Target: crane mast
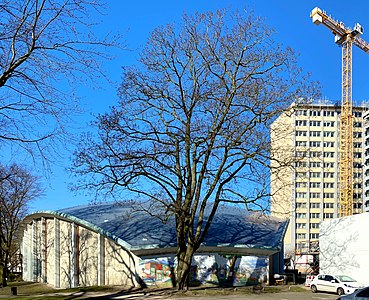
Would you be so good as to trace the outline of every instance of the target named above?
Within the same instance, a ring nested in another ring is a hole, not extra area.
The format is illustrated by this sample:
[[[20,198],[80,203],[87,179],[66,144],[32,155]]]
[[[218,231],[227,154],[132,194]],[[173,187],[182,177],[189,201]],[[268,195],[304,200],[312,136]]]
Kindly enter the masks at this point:
[[[314,24],[318,25],[322,24],[329,28],[335,37],[335,43],[342,47],[342,100],[340,122],[340,161],[339,170],[340,176],[339,199],[339,213],[340,217],[353,215],[353,128],[352,99],[352,46],[353,44],[367,53],[369,52],[369,44],[359,37],[364,32],[362,27],[358,22],[353,29],[348,28],[341,22],[336,21],[319,8],[315,7],[312,11],[310,16]]]

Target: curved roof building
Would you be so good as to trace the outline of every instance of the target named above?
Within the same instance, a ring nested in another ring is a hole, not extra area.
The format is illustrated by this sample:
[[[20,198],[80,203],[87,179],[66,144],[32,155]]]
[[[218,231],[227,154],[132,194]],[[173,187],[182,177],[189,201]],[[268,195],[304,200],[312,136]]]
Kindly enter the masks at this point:
[[[164,224],[158,218],[151,216],[144,212],[133,211],[130,204],[124,205],[117,203],[103,203],[103,204],[79,206],[56,211],[41,211],[28,215],[24,221],[26,225],[23,235],[22,251],[23,257],[24,279],[49,283],[57,287],[71,287],[79,285],[93,285],[120,284],[135,286],[141,282],[139,271],[140,260],[144,258],[167,257],[174,257],[176,250],[176,236],[174,218],[170,219]],[[249,255],[270,257],[281,252],[283,246],[282,242],[288,222],[268,216],[246,212],[236,207],[221,207],[217,213],[213,221],[208,234],[197,253],[207,254],[248,256]]]

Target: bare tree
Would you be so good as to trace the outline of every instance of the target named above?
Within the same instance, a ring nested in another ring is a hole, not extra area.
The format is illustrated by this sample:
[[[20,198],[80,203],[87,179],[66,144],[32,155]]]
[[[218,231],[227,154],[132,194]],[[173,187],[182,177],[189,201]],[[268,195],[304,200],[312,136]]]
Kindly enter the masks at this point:
[[[39,179],[31,174],[28,170],[23,167],[14,164],[10,166],[0,166],[0,270],[2,285],[6,287],[8,271],[11,266],[11,262],[15,260],[15,256],[19,253],[16,245],[19,241],[17,234],[21,224],[21,222],[27,214],[29,202],[38,197],[43,193],[39,183]]]
[[[86,83],[86,79],[91,79],[93,83],[97,83],[104,75],[102,63],[105,59],[111,58],[112,53],[107,51],[112,46],[118,46],[119,38],[113,37],[97,37],[94,32],[99,32],[97,17],[102,8],[98,1],[80,0],[5,0],[0,3],[0,136],[0,147],[7,145],[17,150],[24,150],[34,158],[42,156],[44,162],[50,160],[52,154],[60,153],[58,146],[67,144],[62,139],[68,132],[65,127],[68,123],[69,117],[78,111],[76,97],[74,88]]]
[[[273,40],[273,30],[269,29],[261,19],[248,12],[234,12],[218,11],[191,16],[185,15],[179,28],[172,24],[154,30],[142,52],[138,67],[124,67],[119,104],[108,113],[99,116],[95,124],[98,130],[97,138],[92,134],[84,135],[80,148],[75,154],[73,171],[82,176],[74,188],[93,191],[100,195],[112,195],[119,199],[128,191],[146,204],[143,209],[162,218],[163,222],[174,216],[176,222],[177,242],[177,276],[179,289],[186,288],[193,254],[200,246],[221,203],[241,204],[250,209],[267,205],[269,200],[270,142],[269,127],[279,114],[287,109],[293,101],[299,102],[314,97],[318,91],[316,85],[303,76],[296,63],[296,57],[291,49],[282,47]]]

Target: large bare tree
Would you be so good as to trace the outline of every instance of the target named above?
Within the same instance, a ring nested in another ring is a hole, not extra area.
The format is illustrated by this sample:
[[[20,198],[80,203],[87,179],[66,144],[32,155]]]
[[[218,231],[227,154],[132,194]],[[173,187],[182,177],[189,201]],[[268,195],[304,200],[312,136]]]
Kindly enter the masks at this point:
[[[0,6],[0,147],[15,150],[24,150],[34,158],[43,158],[43,162],[50,161],[52,154],[60,154],[60,146],[64,146],[71,142],[66,127],[71,116],[78,111],[76,88],[91,79],[90,83],[96,83],[104,77],[102,63],[106,58],[110,58],[112,53],[107,50],[114,46],[118,46],[119,40],[108,36],[102,37],[94,33],[103,34],[98,22],[102,7],[100,1],[78,0],[2,0]],[[63,140],[67,135],[69,140]]]
[[[39,178],[33,175],[25,168],[16,164],[13,164],[9,166],[0,166],[0,270],[2,286],[6,286],[7,282],[8,272],[12,262],[17,260],[15,256],[19,254],[19,244],[18,231],[21,225],[21,222],[27,214],[30,202],[38,197],[42,194],[42,189],[39,182]]]
[[[99,116],[96,122],[97,134],[86,134],[75,156],[73,171],[82,176],[75,187],[93,191],[100,195],[112,195],[119,199],[124,196],[137,194],[136,204],[146,202],[141,208],[165,220],[174,216],[176,222],[177,242],[177,276],[179,289],[184,289],[187,284],[192,257],[201,244],[220,205],[224,202],[230,204],[243,204],[245,209],[267,205],[269,198],[270,145],[269,130],[271,123],[294,102],[314,98],[317,92],[317,85],[304,77],[296,62],[296,56],[291,49],[283,47],[275,42],[274,33],[261,19],[246,11],[230,13],[220,10],[192,16],[184,15],[181,25],[168,24],[153,31],[141,54],[138,66],[124,68],[119,103],[107,113]]]

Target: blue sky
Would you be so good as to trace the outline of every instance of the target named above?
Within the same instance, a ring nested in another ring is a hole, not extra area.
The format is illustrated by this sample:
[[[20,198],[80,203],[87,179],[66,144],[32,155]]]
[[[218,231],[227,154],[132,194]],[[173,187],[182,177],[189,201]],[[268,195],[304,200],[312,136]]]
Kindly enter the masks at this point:
[[[219,8],[235,9],[254,8],[255,14],[264,17],[267,24],[276,30],[275,40],[283,45],[292,47],[299,55],[299,64],[305,72],[311,72],[314,80],[319,80],[323,88],[323,97],[336,102],[340,102],[341,96],[341,50],[334,42],[333,34],[323,25],[317,26],[310,20],[310,11],[317,6],[324,10],[337,20],[344,22],[346,26],[353,27],[358,21],[364,28],[363,39],[369,41],[369,33],[365,35],[365,28],[369,29],[369,1],[363,0],[350,2],[341,0],[320,1],[302,0],[243,0],[178,0],[174,1],[164,0],[151,1],[145,0],[129,1],[111,0],[106,2],[108,6],[101,28],[102,32],[114,32],[118,30],[124,33],[127,49],[118,53],[117,58],[105,65],[113,81],[120,82],[121,66],[134,64],[140,48],[145,42],[150,33],[155,27],[179,20],[184,12],[190,14],[197,11],[202,12]],[[54,210],[81,204],[88,204],[89,198],[80,194],[76,195],[68,190],[68,185],[72,179],[64,169],[70,166],[71,153],[65,153],[66,158],[58,162],[53,168],[51,178],[44,185],[46,189],[45,196],[34,201],[31,206],[31,210]],[[116,86],[107,86],[103,89],[97,91],[87,87],[80,88],[80,95],[83,99],[85,112],[82,118],[75,121],[88,130],[88,122],[92,120],[94,115],[108,111],[110,106],[115,105],[117,98]],[[353,53],[353,95],[354,103],[360,104],[364,100],[369,100],[369,80],[367,74],[369,63],[369,55],[354,46]]]

